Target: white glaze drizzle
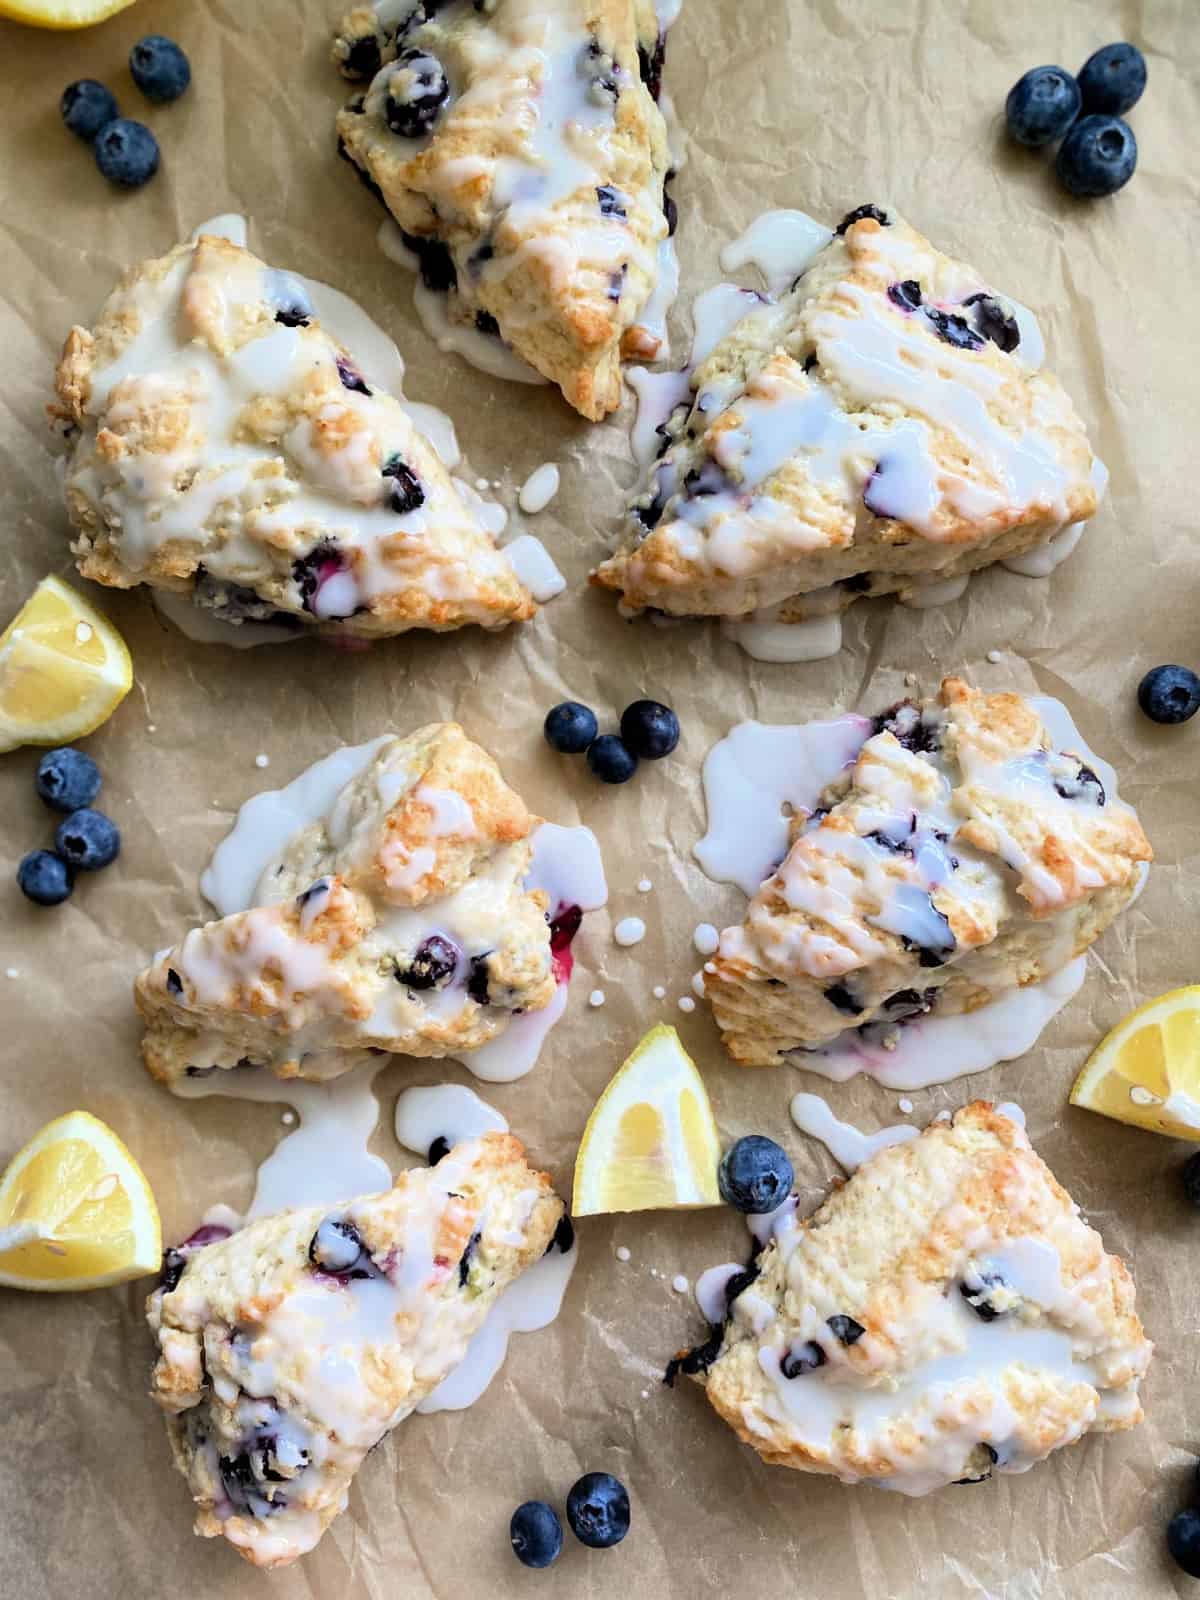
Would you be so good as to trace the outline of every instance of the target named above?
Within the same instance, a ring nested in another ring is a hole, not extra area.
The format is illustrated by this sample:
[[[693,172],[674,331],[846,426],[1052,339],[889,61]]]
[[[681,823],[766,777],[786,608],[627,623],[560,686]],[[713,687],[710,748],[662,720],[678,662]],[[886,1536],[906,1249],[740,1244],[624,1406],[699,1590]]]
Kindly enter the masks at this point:
[[[402,1091],[397,1100],[394,1115],[394,1132],[400,1146],[425,1159],[436,1138],[445,1138],[451,1147],[466,1139],[478,1137],[490,1132],[508,1132],[508,1123],[502,1114],[465,1086],[451,1083],[429,1086],[412,1086]]]
[[[567,585],[566,579],[557,567],[550,553],[540,539],[530,534],[521,534],[502,547],[502,553],[509,561],[518,579],[530,592],[539,604],[547,603],[563,592]]]
[[[800,1130],[823,1143],[837,1162],[848,1172],[853,1172],[880,1150],[917,1138],[920,1130],[908,1124],[888,1126],[868,1136],[850,1124],[836,1118],[825,1101],[819,1096],[801,1092],[793,1096],[789,1108],[792,1120]]]
[[[522,512],[528,515],[538,514],[546,508],[558,493],[560,482],[560,470],[554,462],[547,462],[536,468],[525,481],[518,494],[518,504]]]
[[[804,212],[786,209],[761,212],[740,236],[721,248],[719,259],[722,271],[732,273],[747,265],[755,266],[773,297],[785,292],[811,263],[817,254],[829,244],[833,236],[832,231]]]

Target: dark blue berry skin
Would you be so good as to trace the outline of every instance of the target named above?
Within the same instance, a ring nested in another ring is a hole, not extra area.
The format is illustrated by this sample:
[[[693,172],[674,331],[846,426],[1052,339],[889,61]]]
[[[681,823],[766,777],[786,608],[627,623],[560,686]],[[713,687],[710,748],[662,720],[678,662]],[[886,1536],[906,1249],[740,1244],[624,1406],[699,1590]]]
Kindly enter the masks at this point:
[[[144,185],[158,170],[160,155],[158,144],[153,134],[142,124],[129,118],[118,118],[105,126],[97,137],[94,146],[96,163],[102,175],[116,186],[132,189]]]
[[[637,770],[638,758],[618,736],[606,734],[598,737],[588,747],[586,757],[588,765],[594,776],[607,784],[621,784],[627,782]]]
[[[670,754],[677,746],[680,736],[680,724],[677,716],[670,708],[652,700],[639,700],[628,706],[622,715],[620,726],[621,737],[625,744],[639,758],[650,760],[660,759]]]
[[[1200,1577],[1200,1510],[1189,1507],[1175,1514],[1167,1526],[1167,1542],[1169,1553],[1180,1568],[1191,1577]]]
[[[91,142],[105,125],[118,117],[118,106],[114,94],[103,84],[91,78],[73,82],[64,90],[60,102],[60,112],[67,128],[82,139]]]
[[[429,1166],[435,1166],[448,1154],[451,1147],[448,1139],[444,1136],[439,1135],[432,1141],[427,1154]]]
[[[737,1140],[724,1154],[718,1172],[719,1190],[725,1202],[743,1214],[758,1215],[768,1213],[778,1208],[791,1192],[794,1176],[791,1161],[781,1147],[762,1135],[750,1135]]]
[[[594,713],[581,703],[568,701],[560,703],[551,709],[544,721],[544,736],[553,749],[564,754],[580,754],[586,751],[598,734],[598,722]]]
[[[1006,102],[1006,117],[1009,133],[1018,143],[1031,148],[1041,148],[1063,137],[1081,111],[1082,97],[1076,80],[1060,66],[1047,65],[1034,68],[1024,74],[1009,92]]]
[[[85,753],[72,747],[63,747],[49,751],[41,757],[36,771],[35,784],[38,795],[46,804],[59,811],[69,813],[91,805],[99,793],[102,781],[100,771],[93,759]]]
[[[1082,118],[1073,125],[1059,150],[1056,160],[1056,174],[1061,184],[1070,193],[1081,198],[1099,198],[1115,193],[1132,178],[1137,162],[1137,145],[1133,132],[1124,121],[1114,116],[1090,115]]]
[[[162,35],[148,35],[137,42],[130,51],[129,62],[130,71],[136,85],[146,98],[157,103],[170,102],[180,97],[188,87],[191,79],[189,59],[177,43]]]
[[[1137,47],[1124,41],[1105,46],[1090,57],[1078,74],[1078,81],[1084,112],[1123,116],[1140,98],[1146,86],[1147,70],[1144,57]]]
[[[47,850],[36,850],[26,855],[19,864],[17,874],[18,886],[27,898],[38,905],[49,906],[60,904],[68,898],[73,889],[73,875],[70,867],[58,856]]]
[[[519,1561],[526,1567],[537,1569],[548,1567],[556,1560],[561,1552],[563,1541],[562,1527],[558,1515],[549,1505],[541,1501],[528,1501],[517,1508],[510,1521],[510,1535],[513,1551]]]
[[[1200,1151],[1187,1159],[1182,1168],[1182,1179],[1187,1198],[1192,1205],[1200,1209]]]
[[[120,852],[120,834],[115,824],[104,814],[88,808],[81,808],[61,822],[56,832],[55,845],[57,853],[76,871],[96,871],[108,866]]]
[[[1145,675],[1138,686],[1137,695],[1139,707],[1150,720],[1162,724],[1177,724],[1189,720],[1200,707],[1200,678],[1191,670],[1181,666],[1168,664],[1155,667]]]
[[[586,1474],[575,1483],[569,1492],[566,1506],[568,1522],[575,1536],[586,1546],[597,1549],[610,1548],[623,1540],[630,1528],[630,1504],[628,1494],[622,1483],[611,1474],[595,1472]]]

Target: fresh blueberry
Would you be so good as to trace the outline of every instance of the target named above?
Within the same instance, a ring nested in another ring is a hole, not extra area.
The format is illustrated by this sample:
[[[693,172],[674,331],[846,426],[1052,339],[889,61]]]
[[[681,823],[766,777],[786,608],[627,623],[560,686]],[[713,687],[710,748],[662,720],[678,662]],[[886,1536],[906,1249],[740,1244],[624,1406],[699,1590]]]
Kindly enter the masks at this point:
[[[384,104],[384,116],[390,130],[401,137],[416,138],[426,134],[449,97],[449,85],[444,71],[438,59],[424,50],[410,49],[403,52],[395,62]]]
[[[118,118],[105,126],[96,137],[94,148],[96,163],[102,175],[118,187],[133,189],[145,184],[158,170],[160,156],[158,144],[152,132],[141,123],[129,118]]]
[[[1116,116],[1088,115],[1074,124],[1059,150],[1056,160],[1056,174],[1063,187],[1076,197],[1097,198],[1115,193],[1132,178],[1137,162],[1137,144],[1133,132],[1123,120]]]
[[[329,1276],[346,1279],[366,1278],[373,1275],[369,1254],[357,1228],[349,1220],[327,1217],[319,1225],[310,1242],[308,1253],[310,1264],[318,1271]]]
[[[780,1359],[780,1373],[786,1379],[790,1380],[809,1374],[826,1364],[827,1358],[820,1345],[812,1341],[807,1341],[791,1349]]]
[[[638,765],[638,758],[617,735],[604,734],[592,741],[587,750],[586,757],[588,765],[594,776],[607,784],[621,784],[633,777]]]
[[[1147,70],[1144,57],[1137,47],[1124,41],[1108,45],[1095,52],[1086,62],[1077,76],[1084,112],[1123,116],[1140,98],[1146,86]]]
[[[1182,1168],[1182,1177],[1185,1191],[1187,1198],[1192,1205],[1200,1209],[1200,1151],[1188,1158]]]
[[[53,749],[41,757],[36,771],[35,786],[38,794],[45,803],[56,810],[68,813],[90,805],[99,793],[102,779],[98,766],[88,754],[71,747]]]
[[[1190,1507],[1176,1513],[1169,1522],[1167,1530],[1167,1542],[1169,1553],[1180,1568],[1191,1577],[1200,1577],[1200,1510]]]
[[[164,36],[153,34],[144,37],[133,46],[129,58],[130,72],[137,87],[151,101],[161,103],[173,101],[182,95],[191,82],[191,70],[187,56],[177,43]]]
[[[395,976],[398,982],[415,991],[426,991],[442,986],[456,971],[460,953],[456,946],[442,935],[434,934],[425,940],[416,950],[408,967],[402,970],[397,969]]]
[[[55,847],[58,854],[76,871],[96,871],[108,866],[119,854],[121,841],[118,828],[107,816],[89,808],[80,808],[66,818],[56,830]]]
[[[576,1537],[587,1546],[600,1549],[612,1547],[624,1539],[630,1528],[630,1503],[628,1494],[621,1481],[608,1473],[594,1472],[583,1475],[569,1490],[566,1507],[568,1523]]]
[[[794,1177],[792,1163],[784,1150],[768,1138],[757,1134],[739,1138],[725,1153],[718,1169],[719,1190],[725,1202],[743,1214],[760,1215],[776,1210],[790,1194]]]
[[[871,219],[883,226],[889,226],[890,222],[886,213],[873,204],[865,204],[856,208],[845,215],[835,230],[835,236],[844,236],[849,227],[862,220]]]
[[[1006,102],[1006,115],[1008,130],[1013,139],[1026,147],[1040,148],[1063,137],[1081,111],[1080,86],[1070,74],[1058,66],[1046,65],[1034,68],[1024,74],[1009,92]]]
[[[416,475],[398,454],[392,454],[381,469],[383,477],[391,480],[387,492],[388,501],[392,510],[402,515],[418,509],[425,502],[425,493]]]
[[[677,716],[669,707],[651,700],[638,700],[629,705],[622,714],[620,724],[621,737],[627,747],[640,759],[657,760],[669,755],[677,746],[680,738],[680,724]]]
[[[540,1569],[551,1565],[558,1557],[562,1549],[563,1535],[560,1519],[554,1510],[544,1501],[528,1501],[519,1506],[513,1514],[510,1523],[510,1535],[513,1551],[519,1561],[526,1567]]]
[[[544,721],[544,737],[554,750],[564,754],[582,754],[596,738],[598,731],[597,718],[590,708],[578,702],[568,701],[554,706],[548,713]]]
[[[1162,724],[1176,724],[1189,720],[1200,708],[1200,677],[1189,669],[1176,665],[1161,665],[1150,670],[1142,679],[1137,690],[1138,703],[1144,714],[1154,722]]]
[[[71,83],[63,92],[60,102],[60,112],[67,128],[81,138],[90,142],[95,138],[102,128],[118,117],[118,107],[114,94],[103,84],[91,78]]]
[[[431,1143],[427,1155],[429,1166],[436,1166],[449,1151],[451,1147],[449,1140],[445,1136],[439,1135]]]
[[[68,899],[73,887],[73,875],[71,867],[57,855],[47,850],[35,850],[24,857],[19,864],[17,874],[18,886],[27,898],[37,904],[45,906],[56,905]]]

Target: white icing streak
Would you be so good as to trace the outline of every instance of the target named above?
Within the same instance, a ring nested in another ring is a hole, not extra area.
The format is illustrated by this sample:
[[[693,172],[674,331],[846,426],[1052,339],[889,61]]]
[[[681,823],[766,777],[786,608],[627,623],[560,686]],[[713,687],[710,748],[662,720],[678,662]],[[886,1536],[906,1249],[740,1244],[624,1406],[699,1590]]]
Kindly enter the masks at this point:
[[[853,1126],[836,1118],[825,1101],[818,1096],[806,1093],[797,1093],[791,1100],[789,1109],[792,1120],[800,1130],[823,1143],[837,1162],[849,1172],[854,1172],[880,1150],[917,1138],[920,1131],[911,1125],[893,1125],[868,1136]]]

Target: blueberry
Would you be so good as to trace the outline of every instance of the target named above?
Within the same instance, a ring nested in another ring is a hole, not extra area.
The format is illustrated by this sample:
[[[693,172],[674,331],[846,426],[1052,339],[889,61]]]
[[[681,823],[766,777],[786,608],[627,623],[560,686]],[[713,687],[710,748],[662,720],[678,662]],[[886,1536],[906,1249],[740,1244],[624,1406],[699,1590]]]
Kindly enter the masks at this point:
[[[478,1246],[482,1234],[477,1230],[470,1235],[458,1265],[459,1287],[464,1288],[468,1285],[471,1260]]]
[[[1200,1510],[1190,1507],[1176,1513],[1169,1522],[1167,1530],[1167,1545],[1170,1554],[1178,1566],[1191,1577],[1200,1577]]]
[[[164,36],[153,34],[144,37],[133,46],[129,58],[130,72],[137,87],[150,101],[162,103],[173,101],[182,95],[191,82],[191,70],[187,56],[177,43]]]
[[[479,332],[492,336],[499,336],[499,324],[493,315],[485,310],[478,310],[475,315],[475,326]]]
[[[517,1508],[510,1521],[510,1535],[513,1551],[519,1561],[526,1567],[540,1569],[551,1565],[558,1557],[562,1549],[563,1533],[558,1514],[544,1501],[527,1501]]]
[[[449,85],[444,71],[438,59],[424,50],[410,49],[403,52],[395,62],[384,104],[385,121],[392,132],[404,138],[417,138],[428,132],[449,96]]]
[[[1063,187],[1076,197],[1095,198],[1110,195],[1124,186],[1132,178],[1137,162],[1137,144],[1132,130],[1118,116],[1088,115],[1074,124],[1059,150],[1056,162],[1056,174]]]
[[[826,1319],[828,1326],[840,1343],[846,1346],[852,1346],[862,1337],[866,1330],[857,1320],[845,1314],[836,1314]]]
[[[309,1262],[317,1270],[329,1276],[346,1279],[359,1279],[373,1276],[370,1258],[363,1240],[356,1227],[349,1220],[327,1217],[319,1225],[310,1242],[308,1253]]]
[[[451,1147],[449,1140],[444,1136],[439,1135],[434,1139],[429,1148],[427,1157],[429,1165],[434,1166],[448,1153]]]
[[[588,747],[586,757],[588,765],[594,776],[607,784],[621,784],[629,780],[634,774],[638,765],[638,758],[618,736],[605,734],[598,737]]]
[[[597,718],[590,708],[578,702],[568,701],[554,706],[546,716],[543,730],[546,741],[557,751],[564,754],[580,754],[586,751],[598,734]]]
[[[1140,98],[1146,86],[1147,70],[1144,57],[1137,47],[1124,41],[1105,46],[1091,55],[1077,76],[1084,112],[1123,116]]]
[[[96,871],[108,866],[119,854],[121,841],[118,828],[107,816],[89,808],[80,808],[60,823],[55,836],[55,851],[76,871]]]
[[[564,1255],[568,1254],[575,1246],[575,1231],[573,1221],[569,1214],[564,1213],[558,1223],[546,1252],[556,1248]]]
[[[638,700],[629,705],[622,714],[620,724],[621,737],[627,747],[639,758],[649,760],[662,759],[676,749],[680,736],[680,725],[677,715],[668,707],[652,700]]]
[[[382,59],[380,41],[374,34],[367,34],[353,40],[340,64],[340,70],[347,79],[362,80],[373,78],[382,68]]]
[[[317,545],[305,556],[295,559],[292,568],[292,577],[297,586],[303,607],[308,613],[313,611],[313,602],[322,584],[346,568],[338,547],[330,541],[324,540]]]
[[[889,226],[890,222],[887,214],[873,204],[865,204],[854,209],[845,215],[835,230],[835,236],[843,236],[852,225],[864,219],[871,219],[883,226]]]
[[[426,939],[416,950],[408,967],[402,970],[397,969],[395,976],[398,982],[413,990],[424,991],[442,986],[456,971],[459,958],[459,950],[451,941],[440,935],[435,934]]]
[[[1150,670],[1142,679],[1137,690],[1138,703],[1144,714],[1154,722],[1162,724],[1176,724],[1189,720],[1200,707],[1200,678],[1192,670],[1176,665],[1161,665]]]
[[[70,746],[49,751],[41,757],[36,771],[35,786],[38,794],[45,803],[56,810],[68,813],[90,805],[98,794],[101,786],[101,773],[95,761],[87,754]]]
[[[421,280],[427,288],[436,292],[444,292],[456,286],[457,274],[449,249],[441,240],[400,231],[403,244],[418,257]]]
[[[956,348],[971,350],[981,349],[985,341],[972,329],[961,315],[946,312],[937,307],[927,306],[924,310],[924,314],[933,327],[939,338]]]
[[[73,887],[73,875],[71,867],[59,856],[47,850],[35,850],[24,857],[19,864],[17,872],[18,886],[27,898],[37,904],[45,906],[56,905],[68,899]]]
[[[339,356],[336,360],[337,369],[342,386],[348,390],[370,396],[372,392],[362,376],[347,358]]]
[[[825,1364],[827,1359],[821,1346],[809,1340],[788,1351],[780,1360],[780,1371],[782,1376],[789,1380],[809,1374]]]
[[[974,308],[973,316],[976,329],[986,339],[994,343],[1004,352],[1011,353],[1020,345],[1020,332],[1016,320],[996,298],[981,292],[968,297],[963,304]]]
[[[569,1490],[566,1507],[568,1523],[579,1541],[592,1548],[608,1548],[620,1543],[628,1533],[630,1525],[630,1504],[627,1491],[618,1479],[608,1473],[594,1472],[583,1475]]]
[[[758,1135],[750,1135],[739,1139],[725,1152],[718,1170],[719,1190],[725,1202],[744,1214],[756,1215],[769,1213],[780,1206],[791,1191],[794,1175],[791,1161],[784,1150],[768,1138]]]
[[[471,999],[478,1005],[485,1006],[490,1005],[489,972],[486,955],[471,957],[467,985],[467,991]]]
[[[661,86],[665,57],[666,41],[664,35],[660,33],[652,52],[639,44],[638,49],[639,72],[642,80],[654,101],[658,102],[661,92]]]
[[[115,97],[105,85],[93,79],[84,79],[70,84],[63,92],[60,102],[61,116],[68,129],[84,140],[93,141],[103,127],[118,117],[118,107]]]
[[[892,283],[887,290],[889,300],[899,308],[910,312],[919,309],[922,303],[922,293],[920,283],[911,279]]]
[[[824,991],[825,998],[838,1010],[852,1016],[861,1015],[865,1008],[846,984],[838,982],[827,986]]]
[[[967,1304],[982,1321],[990,1322],[1007,1314],[992,1302],[991,1293],[994,1289],[1008,1287],[1000,1273],[985,1270],[977,1275],[977,1282],[970,1284],[964,1282],[959,1285],[960,1291]]]
[[[153,134],[142,124],[129,118],[118,118],[105,126],[96,138],[94,149],[97,166],[104,177],[117,186],[130,189],[140,187],[154,175],[159,165],[159,147]]]
[[[1186,1196],[1190,1203],[1200,1209],[1200,1151],[1188,1158],[1182,1168],[1182,1177]]]
[[[601,215],[605,217],[614,217],[620,220],[627,220],[627,211],[623,202],[625,197],[610,185],[605,185],[595,188]]]
[[[388,501],[392,510],[402,515],[418,509],[425,501],[425,493],[416,475],[398,454],[392,454],[381,469],[383,477],[391,480],[387,493]]]
[[[1081,111],[1081,95],[1079,85],[1069,73],[1057,66],[1046,65],[1034,68],[1024,74],[1009,92],[1006,102],[1006,115],[1008,130],[1013,139],[1026,147],[1040,148],[1063,137]]]

